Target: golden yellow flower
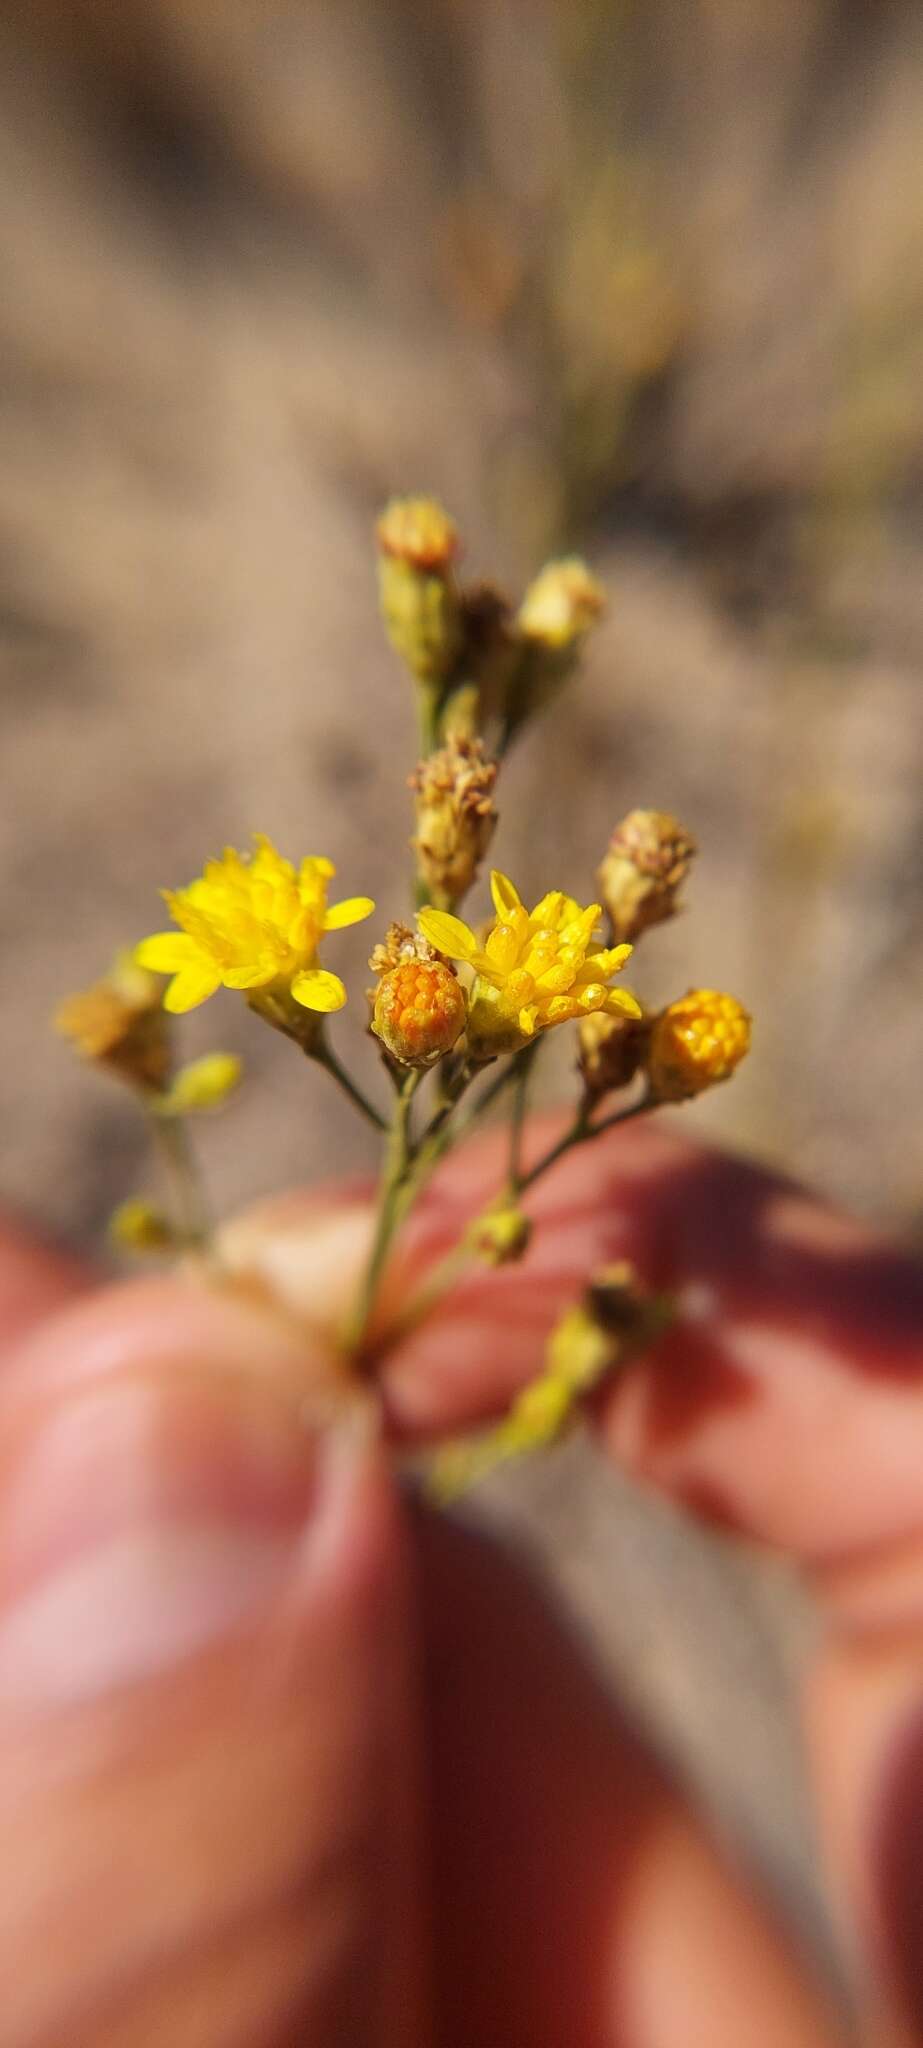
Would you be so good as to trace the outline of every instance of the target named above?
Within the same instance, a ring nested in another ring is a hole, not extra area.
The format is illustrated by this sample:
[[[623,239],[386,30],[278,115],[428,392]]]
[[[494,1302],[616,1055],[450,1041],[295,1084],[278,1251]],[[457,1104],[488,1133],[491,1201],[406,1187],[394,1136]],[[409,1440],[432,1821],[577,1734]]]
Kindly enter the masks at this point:
[[[323,1012],[339,1010],[347,998],[342,980],[317,965],[317,947],[323,934],[356,923],[371,914],[375,904],[367,897],[354,897],[327,907],[327,883],[336,871],[328,859],[306,856],[298,868],[282,857],[267,838],[257,834],[252,858],[228,849],[186,888],[162,893],[180,930],[148,936],[134,951],[137,964],[173,976],[164,996],[164,1008],[181,1014],[203,1003],[222,986],[247,992],[280,987],[305,1009]]]
[[[483,945],[468,925],[452,914],[427,907],[417,915],[421,932],[442,954],[466,962],[473,974],[468,1016],[468,1047],[475,1060],[519,1049],[545,1028],[597,1012],[641,1017],[640,1005],[629,991],[608,987],[609,978],[624,965],[632,950],[628,944],[606,949],[594,949],[594,937],[602,912],[597,903],[584,908],[561,891],[551,891],[528,912],[509,878],[494,870],[490,881],[496,917]]]
[[[661,1101],[679,1101],[690,1097],[728,1078],[749,1050],[751,1035],[751,1017],[736,998],[719,991],[697,988],[669,1005],[654,1021],[649,1050],[648,1069],[653,1092]]]

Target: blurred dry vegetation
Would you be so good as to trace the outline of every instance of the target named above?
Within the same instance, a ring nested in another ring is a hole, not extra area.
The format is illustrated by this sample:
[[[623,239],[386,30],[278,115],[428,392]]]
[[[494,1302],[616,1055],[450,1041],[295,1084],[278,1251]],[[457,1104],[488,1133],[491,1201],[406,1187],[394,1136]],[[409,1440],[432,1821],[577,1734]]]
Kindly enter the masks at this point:
[[[369,525],[391,491],[426,488],[445,498],[468,539],[466,568],[522,582],[553,549],[583,548],[612,593],[586,679],[530,738],[508,774],[499,848],[523,887],[587,889],[609,829],[635,803],[676,810],[703,844],[688,915],[648,942],[640,985],[653,998],[700,980],[739,992],[758,1017],[754,1055],[733,1086],[688,1115],[911,1232],[923,1224],[923,1124],[915,1117],[922,999],[923,527],[923,179],[923,13],[910,0],[233,0],[10,0],[0,25],[0,611],[4,874],[3,1173],[7,1194],[85,1239],[143,1171],[134,1118],[46,1035],[57,995],[91,977],[118,943],[157,924],[156,888],[192,875],[206,852],[262,826],[286,849],[332,852],[346,893],[371,887],[389,915],[403,903],[411,706],[377,627]],[[189,1036],[247,1050],[253,1085],[207,1138],[212,1182],[222,1202],[368,1156],[347,1112],[226,997]],[[634,1616],[658,1613],[642,1565]],[[361,977],[361,931],[336,956]]]

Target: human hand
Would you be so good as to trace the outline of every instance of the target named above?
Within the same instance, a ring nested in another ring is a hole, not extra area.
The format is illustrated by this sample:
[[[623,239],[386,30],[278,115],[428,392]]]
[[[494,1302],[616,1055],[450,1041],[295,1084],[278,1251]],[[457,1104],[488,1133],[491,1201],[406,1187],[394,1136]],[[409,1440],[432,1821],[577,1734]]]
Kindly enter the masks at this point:
[[[22,1327],[0,1385],[0,1478],[5,1620],[0,1619],[0,1812],[8,1859],[0,1926],[5,1995],[0,2042],[133,2043],[528,2042],[532,2048],[819,2045],[840,2038],[817,1990],[661,1772],[617,1719],[559,1622],[512,1562],[448,1523],[407,1522],[369,1436],[305,1429],[323,1364],[322,1334],[362,1253],[368,1212],[348,1198],[325,1210],[296,1197],[246,1218],[227,1233],[230,1255],[312,1310],[319,1334],[312,1345],[279,1318],[176,1281],[139,1282],[60,1308],[79,1275],[10,1240],[0,1274]],[[404,1436],[474,1420],[534,1369],[543,1330],[592,1264],[617,1252],[680,1294],[680,1320],[600,1410],[600,1435],[622,1460],[694,1506],[794,1552],[826,1602],[830,1631],[810,1693],[818,1794],[831,1868],[877,1973],[865,2038],[893,2043],[923,2029],[915,1844],[923,1787],[920,1728],[919,1351],[923,1290],[915,1270],[779,1183],[666,1137],[624,1135],[563,1166],[533,1204],[541,1223],[527,1265],[471,1281],[387,1362],[390,1424]],[[459,1209],[490,1181],[489,1142],[446,1171],[408,1254],[415,1270],[456,1233]]]

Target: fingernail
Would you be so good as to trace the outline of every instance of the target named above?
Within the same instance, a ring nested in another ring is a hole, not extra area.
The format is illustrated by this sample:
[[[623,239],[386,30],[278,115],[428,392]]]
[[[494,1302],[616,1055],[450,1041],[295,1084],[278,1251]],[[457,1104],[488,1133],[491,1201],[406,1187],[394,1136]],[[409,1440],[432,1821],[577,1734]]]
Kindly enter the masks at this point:
[[[21,1447],[4,1490],[0,1542],[0,1705],[32,1708],[85,1700],[168,1671],[268,1616],[323,1507],[326,1490],[317,1438],[299,1424],[296,1413],[258,1388],[245,1392],[211,1388],[200,1377],[185,1387],[154,1382],[104,1383],[74,1395]]]

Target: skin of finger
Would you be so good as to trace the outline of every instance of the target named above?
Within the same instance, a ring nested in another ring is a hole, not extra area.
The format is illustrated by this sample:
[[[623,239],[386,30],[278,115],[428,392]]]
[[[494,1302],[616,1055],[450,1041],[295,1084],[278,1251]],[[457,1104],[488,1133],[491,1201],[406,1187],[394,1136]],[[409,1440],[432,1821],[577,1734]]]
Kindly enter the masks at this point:
[[[627,1256],[648,1283],[672,1295],[675,1319],[662,1341],[625,1374],[599,1412],[604,1441],[621,1463],[705,1516],[825,1567],[912,1538],[923,1522],[918,1478],[923,1447],[923,1274],[919,1264],[775,1175],[693,1145],[660,1127],[619,1130],[561,1163],[527,1202],[536,1230],[525,1260],[498,1271],[475,1267],[418,1329],[382,1354],[381,1366],[393,1427],[400,1436],[432,1437],[499,1413],[513,1392],[538,1369],[549,1329],[596,1265]],[[368,1242],[368,1210],[353,1191],[342,1203],[288,1200],[281,1210],[257,1212],[240,1225],[255,1267],[275,1243],[275,1281],[296,1296],[311,1294],[318,1317],[336,1320],[352,1292]],[[450,1158],[394,1256],[379,1311],[379,1335],[499,1184],[505,1157],[503,1133],[493,1133]],[[559,1125],[539,1119],[530,1131],[530,1156],[546,1144]]]
[[[0,1367],[29,1330],[95,1284],[95,1277],[90,1267],[65,1251],[49,1245],[14,1218],[0,1214]]]
[[[617,1713],[586,1658],[522,1566],[481,1534],[422,1515],[417,1519],[426,1643],[426,1691],[434,1805],[437,2038],[442,2048],[494,2048],[516,2039],[539,2048],[731,2048],[820,2048],[840,2040],[836,2020],[743,1881],[733,1877],[651,1755]]]
[[[143,1518],[170,1518],[190,1491],[221,1521],[259,1514],[262,1526],[289,1525],[299,1485],[308,1501],[281,1578],[254,1613],[202,1650],[90,1697],[21,1703],[0,1689],[0,1818],[7,1874],[0,1901],[0,1965],[4,1986],[3,2048],[53,2039],[99,2048],[289,2041],[399,2043],[424,2041],[416,1765],[420,1744],[414,1676],[409,1553],[401,1514],[378,1448],[364,1437],[346,1447],[305,1428],[298,1359],[310,1388],[316,1373],[290,1331],[236,1305],[204,1301],[190,1320],[187,1290],[162,1282],[159,1304],[128,1315],[123,1290],[70,1310],[41,1332],[52,1377],[26,1399],[21,1358],[0,1390],[0,1513],[5,1577],[0,1585],[0,1666],[5,1688],[4,1616],[31,1572],[57,1569],[79,1543],[105,1544],[139,1513],[130,1481],[114,1463],[107,1491],[102,1410],[111,1439],[137,1451],[137,1419],[126,1433],[121,1403],[143,1416]],[[76,1495],[69,1458],[57,1455],[58,1498],[41,1510],[42,1544],[18,1540],[40,1474],[48,1471],[48,1441],[82,1446]],[[182,1379],[179,1331],[186,1322],[188,1381]]]
[[[169,2038],[182,2048],[187,2012],[193,2040],[301,2039],[307,2012],[319,2043],[318,2001],[341,1992],[332,2038],[376,2039],[372,2023],[341,2002],[375,1977],[374,1953],[401,1956],[415,1912],[401,1884],[400,1817],[387,1833],[362,1823],[355,1754],[357,1663],[328,1607],[328,1629],[284,1631],[234,1646],[146,1693],[38,1730],[0,1723],[0,1812],[20,1884],[4,1932],[19,2001],[6,2010],[10,2043],[63,2027],[52,2001],[66,1997],[68,2037],[112,2047]],[[771,2041],[819,2044],[832,2034],[775,1940],[626,1736],[617,1733],[600,1691],[515,1579],[497,1612],[497,1560],[461,1581],[422,1543],[432,1650],[429,1676],[439,1825],[434,1831],[444,1938],[442,2028],[445,2039],[507,2040],[510,2011],[525,2015],[523,2038],[573,2045],[575,2010],[590,2040],[667,2048],[681,2007],[685,2041],[699,2000],[703,2042],[722,2048],[714,2011],[725,2013],[734,2047],[756,1986]],[[148,1286],[121,1291],[72,1312],[31,1346],[35,1401],[26,1399],[23,1370],[11,1374],[6,1421],[19,1443],[52,1403],[110,1398],[151,1378],[178,1403],[169,1462],[180,1461],[192,1409],[214,1394],[202,1361],[205,1312],[222,1315],[215,1381],[222,1402],[242,1399],[245,1371],[262,1359],[274,1401],[297,1380],[298,1347],[290,1331],[271,1360],[261,1314],[229,1306],[191,1301]],[[360,1636],[387,1611],[379,1577],[390,1539],[372,1511],[349,1576],[362,1588]],[[393,2002],[382,2039],[423,2041],[412,1947],[406,1967],[386,1972]],[[400,1749],[373,1773],[406,1815],[413,1802],[399,1788],[419,1742],[399,1712]],[[354,1918],[356,1856],[378,1872],[374,1941]],[[349,1816],[348,1847],[316,1849],[318,1784],[328,1786],[327,1825]],[[333,1729],[310,1703],[319,1668],[336,1708]],[[191,1385],[179,1379],[182,1327],[197,1337]],[[68,1374],[65,1354],[79,1332],[84,1351]],[[318,1853],[327,1912],[318,1928]],[[330,1760],[349,1752],[349,1786]],[[373,1667],[379,1716],[383,1684],[381,1659]],[[53,1921],[55,1969],[48,1970],[49,1925]],[[620,1879],[632,1838],[631,1882]],[[305,1841],[306,1810],[314,1810],[314,1834]],[[139,1348],[129,1350],[132,1311]]]

